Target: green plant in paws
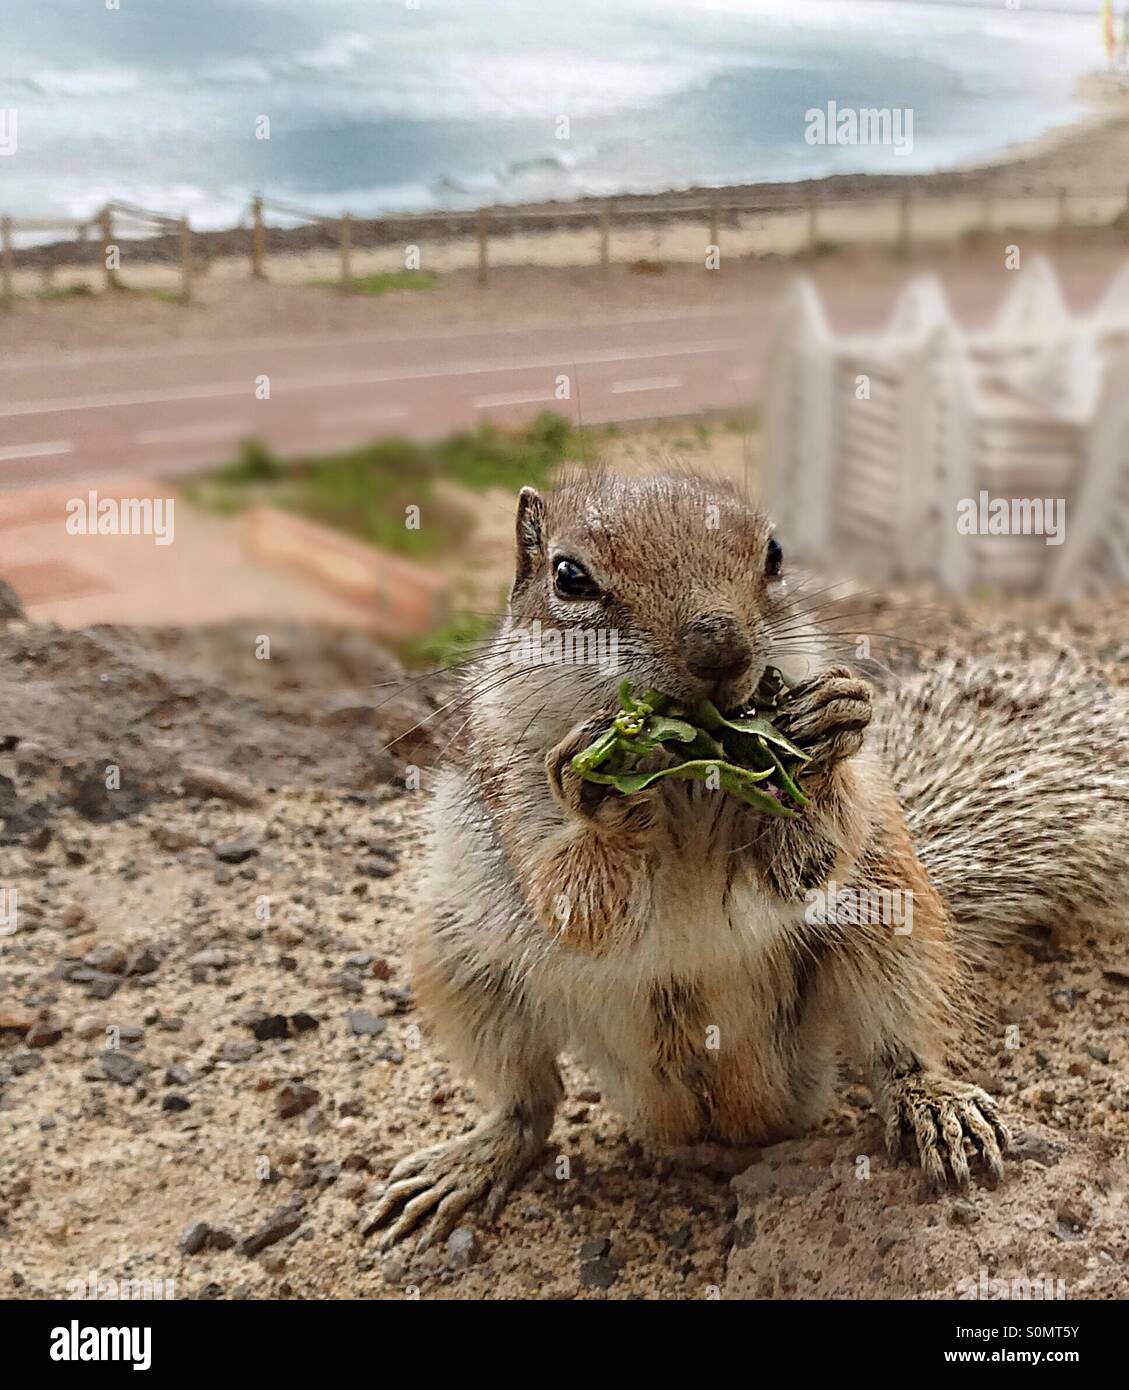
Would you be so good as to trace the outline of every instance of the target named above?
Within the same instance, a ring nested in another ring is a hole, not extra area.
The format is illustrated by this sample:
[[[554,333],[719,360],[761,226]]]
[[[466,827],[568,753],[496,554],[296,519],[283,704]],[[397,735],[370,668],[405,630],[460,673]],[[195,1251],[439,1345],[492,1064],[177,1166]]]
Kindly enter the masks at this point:
[[[787,704],[787,685],[777,668],[768,667],[755,693],[751,708],[727,718],[708,700],[687,705],[653,690],[635,699],[628,679],[619,686],[620,709],[607,730],[572,760],[572,768],[583,778],[631,795],[664,778],[715,779],[723,790],[768,814],[795,819],[809,802],[797,780],[808,756],[775,728],[771,718]],[[639,764],[660,746],[678,760],[659,769],[639,771]]]

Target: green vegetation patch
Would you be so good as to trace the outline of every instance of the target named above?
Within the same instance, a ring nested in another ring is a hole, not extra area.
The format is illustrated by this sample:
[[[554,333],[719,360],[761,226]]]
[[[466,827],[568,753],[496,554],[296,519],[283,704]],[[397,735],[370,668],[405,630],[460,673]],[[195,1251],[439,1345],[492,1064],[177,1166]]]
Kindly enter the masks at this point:
[[[572,435],[568,420],[545,411],[527,426],[508,430],[486,423],[427,444],[393,436],[348,450],[283,460],[259,440],[245,440],[236,458],[189,485],[185,492],[194,503],[218,514],[233,515],[254,504],[267,504],[304,515],[397,554],[425,558],[462,544],[472,519],[452,500],[438,494],[435,484],[442,478],[476,491],[495,485],[516,492],[523,484],[541,485],[565,455]],[[411,508],[419,508],[420,526],[410,526]]]
[[[371,274],[351,277],[348,281],[323,279],[311,281],[311,285],[321,288],[336,289],[346,293],[366,295],[378,295],[397,290],[417,290],[433,288],[438,282],[438,277],[435,273],[419,271],[398,271],[394,272],[376,272]]]

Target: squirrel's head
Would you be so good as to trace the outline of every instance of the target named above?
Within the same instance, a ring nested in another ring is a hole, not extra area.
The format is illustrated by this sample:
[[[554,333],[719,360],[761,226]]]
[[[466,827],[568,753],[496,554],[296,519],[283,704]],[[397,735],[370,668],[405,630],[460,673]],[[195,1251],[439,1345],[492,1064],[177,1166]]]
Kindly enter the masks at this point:
[[[531,487],[522,490],[518,505],[516,571],[509,605],[511,632],[591,632],[608,634],[603,652],[615,647],[621,677],[630,676],[637,692],[650,687],[682,700],[708,698],[725,711],[747,703],[768,664],[778,665],[789,675],[788,645],[798,652],[787,594],[787,564],[769,519],[729,485],[686,476],[617,477],[584,473],[544,497]]]

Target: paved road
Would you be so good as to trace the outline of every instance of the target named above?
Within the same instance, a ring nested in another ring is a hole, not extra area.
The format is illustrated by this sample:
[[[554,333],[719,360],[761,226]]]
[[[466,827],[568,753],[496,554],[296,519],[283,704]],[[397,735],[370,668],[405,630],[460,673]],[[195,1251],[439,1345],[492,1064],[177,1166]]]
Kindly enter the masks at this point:
[[[0,489],[122,474],[149,475],[188,471],[228,458],[237,440],[252,435],[265,439],[285,454],[342,446],[390,432],[425,438],[487,418],[516,422],[549,407],[589,423],[687,414],[710,408],[740,409],[755,398],[768,324],[753,324],[747,311],[643,317],[608,322],[404,338],[363,335],[176,344],[164,349],[106,350],[11,360],[0,366]],[[570,398],[558,399],[558,377],[570,378]],[[269,377],[269,399],[257,399],[256,386]]]
[[[725,308],[681,308],[579,323],[395,336],[377,333],[295,336],[209,343],[196,339],[163,346],[0,358],[0,490],[118,475],[157,476],[203,468],[230,457],[237,440],[252,435],[265,439],[284,455],[347,446],[390,432],[428,438],[488,417],[514,423],[548,406],[590,423],[690,414],[706,409],[740,410],[756,400],[781,286],[777,276],[751,284]],[[882,321],[911,270],[889,266],[879,272],[830,274],[822,292],[828,313],[840,327],[869,328]],[[983,324],[1012,283],[1001,256],[952,260],[944,268],[945,289],[954,312],[968,326]],[[1055,256],[1065,290],[1078,309],[1094,304],[1123,258],[1115,247],[1102,252]],[[556,399],[557,377],[571,378],[571,398]],[[256,399],[256,382],[269,376],[270,400]]]

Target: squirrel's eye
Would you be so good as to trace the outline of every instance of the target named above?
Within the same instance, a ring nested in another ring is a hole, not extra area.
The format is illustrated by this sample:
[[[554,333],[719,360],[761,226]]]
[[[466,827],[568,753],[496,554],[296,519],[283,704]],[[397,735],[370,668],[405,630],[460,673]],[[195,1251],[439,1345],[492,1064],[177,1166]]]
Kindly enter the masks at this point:
[[[563,597],[570,599],[595,598],[599,596],[599,588],[582,566],[572,560],[562,559],[557,562],[554,572],[554,586],[557,593]]]
[[[782,568],[783,558],[782,547],[775,538],[770,538],[766,551],[765,566],[765,575],[769,578],[779,577]]]

